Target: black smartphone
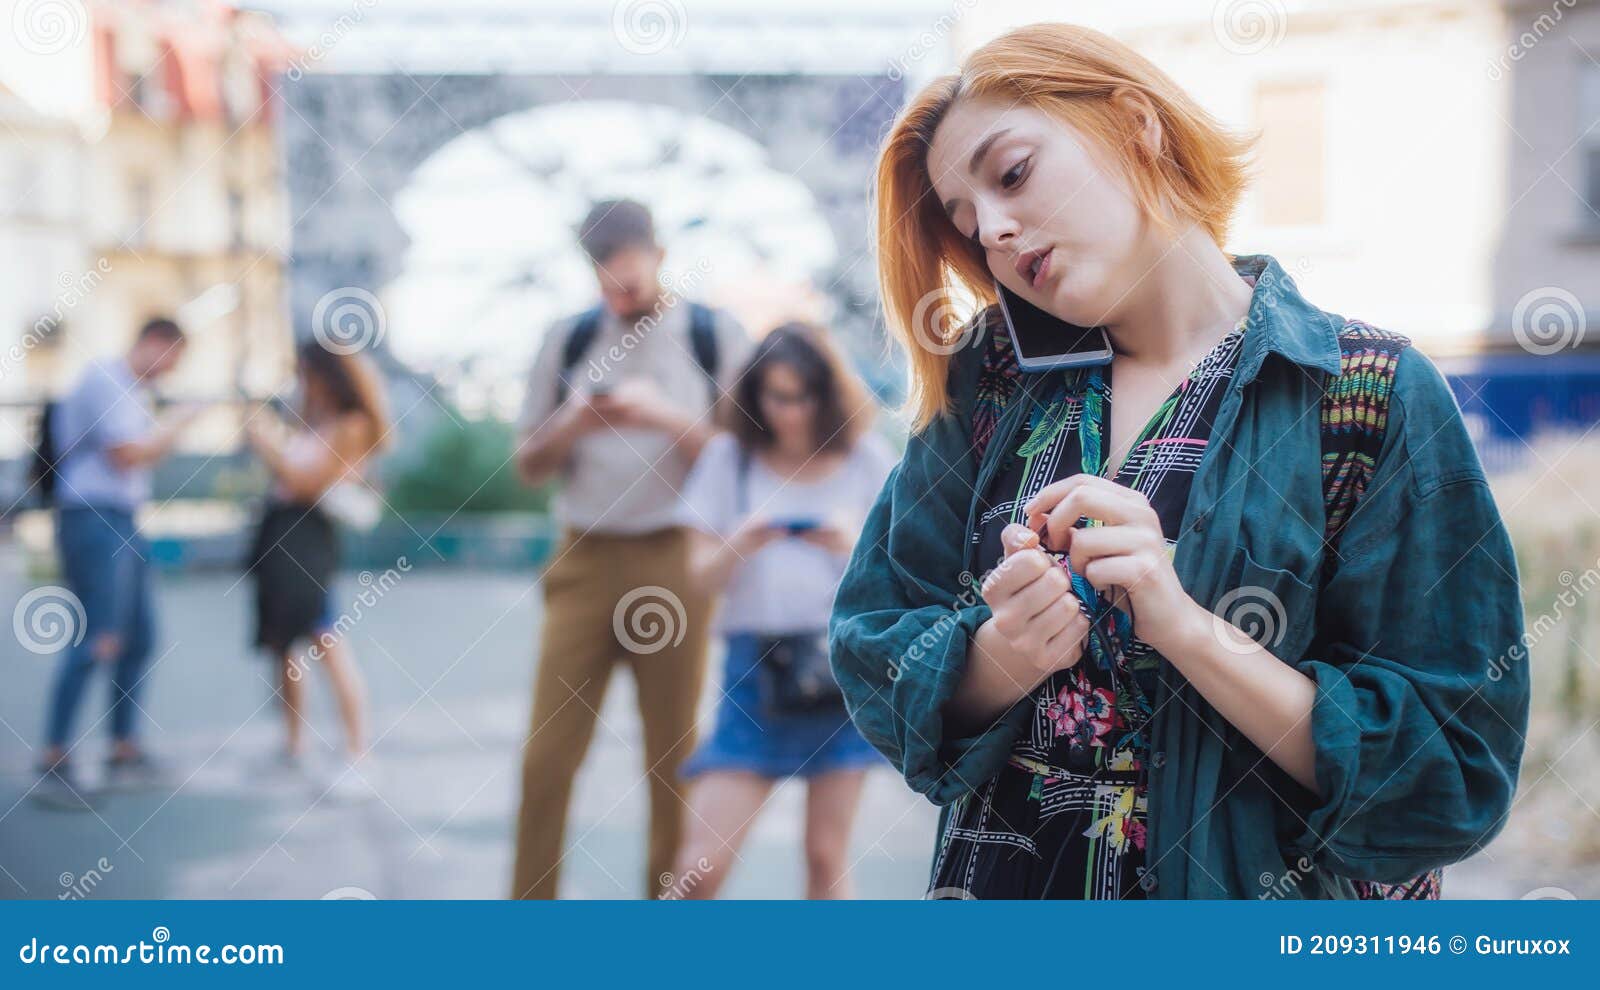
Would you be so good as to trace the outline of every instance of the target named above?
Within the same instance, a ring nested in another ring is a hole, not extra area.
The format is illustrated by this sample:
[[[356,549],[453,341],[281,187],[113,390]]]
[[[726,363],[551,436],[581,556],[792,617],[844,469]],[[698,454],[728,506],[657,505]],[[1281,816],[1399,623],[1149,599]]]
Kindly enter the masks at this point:
[[[797,536],[817,529],[821,524],[819,520],[810,518],[797,518],[774,520],[774,525],[784,529],[790,536]]]
[[[1104,327],[1083,328],[1064,321],[1035,306],[996,281],[995,289],[1020,368],[1028,372],[1039,372],[1057,369],[1109,364],[1114,356]]]

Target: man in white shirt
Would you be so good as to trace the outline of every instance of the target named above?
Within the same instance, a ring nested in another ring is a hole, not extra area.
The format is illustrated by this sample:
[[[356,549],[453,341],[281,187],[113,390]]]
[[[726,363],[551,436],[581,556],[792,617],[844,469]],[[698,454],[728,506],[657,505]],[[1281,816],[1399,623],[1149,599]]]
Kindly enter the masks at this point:
[[[646,891],[653,897],[668,887],[685,808],[676,770],[695,745],[694,717],[704,673],[709,602],[691,587],[687,572],[688,534],[677,522],[679,490],[703,444],[714,433],[713,406],[747,356],[750,340],[729,317],[679,298],[660,284],[663,258],[647,208],[622,199],[597,204],[580,227],[579,240],[594,266],[603,305],[552,326],[533,365],[520,425],[519,471],[530,484],[560,481],[552,512],[565,531],[543,579],[545,609],[530,732],[524,746],[523,793],[511,896],[519,898],[555,897],[572,782],[584,757],[613,667],[619,660],[631,666],[637,689],[651,808]]]

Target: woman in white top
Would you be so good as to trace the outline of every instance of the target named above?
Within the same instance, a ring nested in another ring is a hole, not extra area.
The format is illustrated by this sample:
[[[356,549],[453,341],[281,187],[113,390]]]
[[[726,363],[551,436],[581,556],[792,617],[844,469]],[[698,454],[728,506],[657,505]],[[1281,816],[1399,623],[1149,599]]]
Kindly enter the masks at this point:
[[[332,515],[347,515],[329,504],[356,488],[362,465],[383,446],[389,426],[380,373],[364,355],[331,353],[315,341],[306,341],[296,353],[300,403],[289,424],[275,423],[263,409],[248,424],[249,442],[273,478],[273,487],[257,532],[250,563],[256,586],[257,644],[279,663],[286,732],[285,765],[298,766],[303,754],[302,734],[303,676],[309,662],[319,663],[328,672],[343,723],[347,759],[353,764],[365,751],[364,685],[337,616],[348,609],[334,601],[331,591],[340,558]],[[358,787],[361,777],[346,772],[334,782],[339,787]],[[294,652],[298,643],[308,643],[304,658]]]
[[[827,666],[826,629],[832,600],[863,519],[893,464],[894,454],[880,438],[867,432],[874,409],[860,381],[844,367],[819,328],[792,322],[769,333],[740,374],[724,410],[728,432],[709,440],[686,482],[680,511],[682,524],[695,532],[690,572],[708,593],[721,596],[716,626],[726,643],[724,678],[713,731],[681,771],[693,780],[689,829],[668,897],[712,897],[721,886],[743,838],[776,782],[793,775],[806,778],[808,786],[805,838],[808,898],[847,897],[848,840],[866,768],[882,760],[854,730]]]

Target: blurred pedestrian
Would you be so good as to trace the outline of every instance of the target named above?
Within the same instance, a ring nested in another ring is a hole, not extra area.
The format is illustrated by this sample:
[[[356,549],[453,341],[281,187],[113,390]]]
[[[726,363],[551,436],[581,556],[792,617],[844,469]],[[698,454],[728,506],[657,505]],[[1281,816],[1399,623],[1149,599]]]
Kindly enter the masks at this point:
[[[162,767],[138,738],[138,711],[155,633],[146,541],[137,529],[136,514],[150,497],[152,467],[170,453],[182,429],[192,420],[195,409],[178,412],[156,423],[145,388],[169,372],[185,352],[186,334],[172,319],[156,318],[143,325],[130,349],[121,358],[93,361],[50,413],[57,542],[66,587],[82,606],[83,633],[62,656],[52,688],[41,777],[31,794],[43,805],[79,811],[91,807],[92,797],[72,770],[73,723],[92,670],[97,665],[110,670],[112,691],[109,715],[113,749],[107,762],[107,784],[113,787],[156,786],[165,778]]]
[[[890,446],[870,431],[873,407],[862,383],[840,362],[821,329],[793,322],[769,333],[739,377],[726,408],[729,431],[710,440],[687,481],[679,517],[694,530],[690,572],[706,595],[722,595],[715,624],[726,644],[722,690],[713,732],[685,766],[684,776],[694,778],[688,838],[679,856],[671,896],[711,897],[720,889],[744,839],[775,783],[794,776],[807,782],[804,841],[808,898],[848,898],[848,843],[867,767],[884,762],[853,728],[829,668],[826,633],[832,600],[865,516],[894,462]]]
[[[556,896],[571,786],[587,748],[613,668],[620,659],[632,668],[643,731],[642,769],[649,781],[650,819],[646,894],[657,895],[679,845],[684,811],[677,768],[693,747],[695,710],[704,672],[707,604],[687,579],[688,535],[676,517],[680,486],[713,428],[710,412],[730,369],[741,364],[749,343],[732,319],[664,290],[660,276],[663,257],[648,209],[636,202],[621,200],[598,203],[581,223],[578,240],[594,267],[603,304],[550,328],[532,369],[521,421],[518,467],[528,483],[560,482],[552,510],[564,532],[543,578],[544,614],[530,730],[524,745],[523,786],[511,896],[544,899]],[[654,607],[665,610],[666,627],[642,641],[633,634]]]
[[[287,769],[298,769],[303,762],[304,677],[313,663],[325,669],[336,698],[344,733],[345,766],[329,787],[337,792],[359,793],[369,785],[358,765],[367,750],[364,682],[338,618],[341,610],[332,590],[339,563],[337,523],[377,513],[377,498],[365,484],[363,470],[369,459],[384,446],[390,426],[381,375],[370,359],[360,353],[336,353],[309,339],[297,349],[298,407],[287,425],[262,408],[246,424],[249,443],[272,477],[272,488],[258,525],[249,563],[255,586],[256,644],[279,662],[278,676],[285,719],[285,746],[278,761]],[[303,657],[294,650],[301,643],[308,645]]]

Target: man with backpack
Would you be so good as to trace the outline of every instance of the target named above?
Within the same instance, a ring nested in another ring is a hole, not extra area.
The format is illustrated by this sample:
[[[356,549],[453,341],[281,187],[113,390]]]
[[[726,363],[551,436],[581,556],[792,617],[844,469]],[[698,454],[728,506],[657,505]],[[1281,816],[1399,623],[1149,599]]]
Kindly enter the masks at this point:
[[[105,779],[113,787],[151,786],[162,780],[157,763],[137,741],[137,713],[154,635],[147,545],[137,530],[136,514],[150,496],[152,466],[167,456],[192,413],[156,424],[144,388],[174,368],[184,351],[187,337],[174,321],[159,318],[147,321],[124,356],[91,362],[71,390],[49,409],[37,459],[47,462],[36,478],[57,510],[57,545],[67,590],[78,599],[85,628],[63,654],[52,686],[46,744],[32,798],[46,806],[69,810],[88,810],[93,799],[72,770],[73,723],[92,672],[97,666],[109,669],[112,686],[109,722],[113,742]]]
[[[511,896],[521,898],[555,897],[571,788],[594,729],[613,666],[621,659],[632,667],[643,728],[643,768],[649,784],[650,830],[646,892],[654,897],[671,885],[670,871],[680,838],[685,807],[676,771],[695,743],[694,720],[705,664],[709,603],[687,579],[688,534],[674,522],[684,479],[713,427],[712,409],[751,345],[740,327],[724,314],[678,299],[661,285],[662,254],[647,207],[627,199],[597,203],[581,224],[578,237],[598,279],[602,305],[552,326],[533,365],[521,421],[518,469],[529,484],[560,480],[552,511],[564,532],[543,578],[545,606],[530,733],[524,745],[523,788]]]

